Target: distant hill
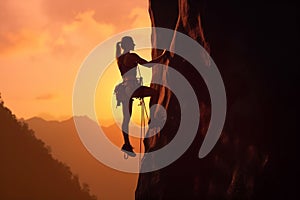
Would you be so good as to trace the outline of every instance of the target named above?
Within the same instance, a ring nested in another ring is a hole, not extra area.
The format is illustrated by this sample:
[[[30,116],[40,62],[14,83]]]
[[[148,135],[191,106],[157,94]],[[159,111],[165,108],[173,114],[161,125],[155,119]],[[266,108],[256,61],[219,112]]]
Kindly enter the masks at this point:
[[[16,199],[29,200],[66,200],[70,199],[75,200],[96,200],[95,196],[90,195],[88,186],[86,184],[82,187],[79,182],[78,176],[73,174],[68,166],[53,158],[50,153],[50,148],[46,147],[45,143],[35,137],[34,132],[28,128],[26,123],[18,121],[9,109],[5,107],[3,102],[0,96],[0,199],[7,200]]]
[[[88,183],[89,186],[92,193],[104,199],[134,199],[134,193],[137,181],[137,174],[122,173],[105,166],[95,159],[86,149],[81,142],[75,128],[74,119],[72,118],[61,122],[55,121],[47,121],[41,118],[36,117],[26,120],[30,127],[35,131],[36,137],[44,141],[48,145],[50,146],[53,156],[58,159],[71,166],[72,171],[79,175],[81,183]],[[112,125],[108,127],[102,127],[108,138],[115,144],[120,147],[121,147],[123,140],[121,133],[121,131],[117,125]],[[84,123],[91,125],[95,122],[86,117],[76,117]],[[138,140],[132,143],[138,148]]]

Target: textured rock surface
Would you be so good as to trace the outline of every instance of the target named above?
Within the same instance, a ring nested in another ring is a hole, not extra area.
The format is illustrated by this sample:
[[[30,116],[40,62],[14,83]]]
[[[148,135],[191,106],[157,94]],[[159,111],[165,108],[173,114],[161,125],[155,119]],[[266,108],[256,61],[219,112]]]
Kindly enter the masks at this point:
[[[210,118],[210,102],[207,89],[201,77],[197,75],[191,65],[176,55],[168,60],[166,64],[174,68],[187,78],[195,91],[198,98],[201,115],[200,124],[196,138],[188,150],[177,160],[167,167],[153,172],[140,174],[136,192],[136,199],[142,200],[149,199],[256,199],[277,197],[272,192],[272,188],[278,188],[279,177],[274,173],[279,169],[276,147],[278,141],[275,135],[271,136],[271,130],[266,130],[270,125],[272,112],[266,100],[268,97],[262,86],[264,83],[258,74],[258,68],[260,73],[265,73],[261,69],[263,63],[258,58],[260,52],[252,50],[260,41],[254,41],[259,38],[253,28],[264,24],[251,15],[254,8],[259,12],[263,11],[263,8],[257,9],[254,4],[242,6],[234,3],[217,3],[213,1],[180,0],[176,1],[170,1],[149,0],[149,10],[152,26],[173,29],[186,34],[202,45],[210,52],[222,75],[227,92],[228,108],[226,123],[221,137],[212,152],[202,160],[197,157],[199,149],[207,128]],[[158,135],[144,140],[146,153],[162,147],[172,140],[177,131],[180,120],[179,103],[172,93],[165,88],[157,85],[151,85],[160,92],[159,104],[163,105],[167,110],[168,117],[165,125]],[[173,39],[165,40],[154,30],[152,34],[152,42],[154,49],[151,56],[155,57],[162,52],[155,49],[157,43],[163,43],[171,48],[177,43]],[[168,83],[173,81],[168,69],[153,68],[153,79],[160,79]],[[155,157],[147,157],[143,159],[142,166],[155,165],[157,161]],[[201,57],[205,63],[205,56]],[[206,41],[204,34],[207,38],[209,45]],[[260,17],[264,16],[261,12]]]
[[[170,166],[157,171],[144,174],[140,174],[139,180],[136,192],[136,199],[189,199],[198,198],[202,188],[201,183],[203,179],[208,179],[205,177],[201,177],[201,181],[198,172],[202,171],[199,166],[206,167],[199,164],[197,157],[198,144],[194,144],[183,156]],[[188,35],[204,46],[206,45],[201,25],[200,16],[200,6],[197,1],[191,2],[179,0],[177,4],[175,1],[150,1],[149,8],[152,24],[155,27],[161,27],[179,31]],[[180,109],[178,101],[170,91],[163,87],[155,85],[151,86],[160,91],[160,95],[159,104],[164,106],[167,110],[167,120],[163,129],[155,136],[144,140],[146,152],[161,148],[171,140],[177,132],[180,121]],[[207,96],[207,90],[201,76],[195,76],[195,71],[187,62],[175,55],[174,57],[170,58],[166,64],[178,70],[190,83],[197,94],[197,96],[201,103],[203,116],[207,115],[206,119],[209,119],[209,102]],[[164,83],[170,84],[173,81],[167,68],[164,72],[161,68],[157,67],[153,69],[153,79],[162,79]],[[154,49],[157,43],[163,43],[171,48],[176,45],[174,40],[166,40],[153,30],[152,41]],[[144,157],[142,166],[148,165],[152,165],[156,163],[156,157]],[[153,49],[152,56],[155,57],[160,54],[160,50]],[[201,141],[202,136],[198,133],[197,141]],[[205,129],[202,122],[199,132]]]

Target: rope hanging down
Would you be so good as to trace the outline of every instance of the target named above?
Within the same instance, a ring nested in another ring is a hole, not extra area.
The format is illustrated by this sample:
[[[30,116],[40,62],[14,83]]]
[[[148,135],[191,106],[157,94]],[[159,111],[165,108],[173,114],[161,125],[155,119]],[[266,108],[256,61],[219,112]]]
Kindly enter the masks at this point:
[[[141,167],[141,162],[142,142],[142,138],[144,138],[146,133],[146,123],[145,114],[148,122],[149,118],[149,116],[145,105],[144,98],[145,97],[141,97],[139,98],[140,102],[138,105],[139,106],[141,106],[141,125],[140,136],[139,153],[140,151],[139,158],[139,167]],[[141,73],[139,67],[137,66],[139,78],[140,84],[140,86],[143,86],[143,76],[142,78]],[[124,155],[124,159],[128,159],[128,156],[125,152]]]

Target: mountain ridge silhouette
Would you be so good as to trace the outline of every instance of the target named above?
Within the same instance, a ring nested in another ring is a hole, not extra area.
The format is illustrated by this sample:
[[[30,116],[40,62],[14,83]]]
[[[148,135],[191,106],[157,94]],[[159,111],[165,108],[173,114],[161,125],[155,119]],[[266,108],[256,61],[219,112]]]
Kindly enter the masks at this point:
[[[84,146],[79,137],[74,122],[74,118],[76,118],[83,121],[91,126],[98,125],[97,122],[86,116],[74,116],[66,120],[60,121],[53,120],[48,121],[40,117],[33,117],[25,120],[35,132],[36,137],[42,140],[51,148],[53,156],[58,159],[69,165],[74,173],[79,175],[81,184],[88,183],[89,186],[92,193],[104,199],[134,199],[134,189],[137,182],[137,174],[128,174],[119,172],[104,165],[93,157]],[[122,143],[122,136],[118,125],[114,124],[106,127],[106,126],[101,127],[111,141],[116,145],[121,147]],[[119,189],[117,194],[114,189]]]

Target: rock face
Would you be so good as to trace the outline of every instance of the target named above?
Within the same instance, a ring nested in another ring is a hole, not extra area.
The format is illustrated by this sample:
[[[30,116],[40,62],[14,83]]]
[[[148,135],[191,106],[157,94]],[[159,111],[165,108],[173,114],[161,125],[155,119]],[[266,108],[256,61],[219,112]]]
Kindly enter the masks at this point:
[[[200,161],[197,156],[200,145],[199,141],[203,141],[203,134],[208,124],[210,113],[210,104],[207,89],[202,78],[189,63],[177,55],[173,55],[165,64],[177,70],[188,80],[196,94],[198,99],[202,118],[195,141],[189,149],[176,161],[167,167],[153,172],[140,174],[138,185],[136,191],[136,199],[197,199],[207,193],[209,185],[207,184],[209,180],[208,172],[213,172],[213,169],[207,169],[209,166],[208,161]],[[193,1],[179,0],[178,2],[172,1],[157,1],[153,0],[149,2],[149,11],[153,27],[162,27],[178,31],[189,36],[208,49],[207,43],[206,43],[201,25],[200,9],[202,5],[197,1]],[[166,108],[167,112],[167,120],[162,130],[154,136],[144,140],[145,147],[145,151],[148,152],[158,149],[169,143],[177,133],[181,118],[180,106],[177,98],[172,92],[165,87],[153,84],[152,87],[160,91],[160,96],[158,103]],[[155,57],[162,52],[154,48],[159,43],[163,43],[170,48],[180,48],[173,37],[167,40],[163,37],[154,29],[152,33],[152,42],[154,49],[151,56]],[[164,71],[159,67],[153,67],[153,79],[160,79],[165,83],[170,85],[174,80],[168,66]],[[148,165],[154,165],[158,162],[154,156],[145,156],[142,163],[142,168]],[[205,61],[205,57],[201,58]]]
[[[180,72],[190,83],[197,96],[201,113],[199,126],[196,138],[187,151],[178,159],[167,167],[151,172],[140,174],[136,191],[136,200],[159,199],[255,199],[263,196],[262,190],[267,188],[262,183],[266,181],[266,176],[272,176],[264,169],[277,170],[274,166],[269,164],[273,162],[267,140],[268,135],[264,133],[263,124],[264,116],[257,113],[268,112],[266,107],[262,108],[256,97],[260,92],[255,90],[259,87],[259,80],[253,81],[253,72],[244,72],[247,67],[241,60],[243,56],[235,58],[239,51],[235,38],[230,36],[237,30],[229,29],[221,23],[219,29],[209,23],[216,25],[223,22],[215,22],[221,17],[215,12],[221,9],[222,5],[214,4],[207,1],[189,0],[167,0],[163,1],[155,0],[149,0],[149,12],[153,27],[162,27],[178,31],[187,35],[203,46],[207,51],[212,53],[223,77],[228,97],[228,110],[226,122],[220,139],[210,154],[202,159],[198,159],[198,152],[206,132],[210,119],[210,100],[207,88],[202,78],[188,62],[176,55],[172,55],[165,64],[168,66],[165,70],[158,67],[153,67],[153,79],[158,79],[168,84],[176,81],[169,71],[170,66]],[[181,118],[180,106],[177,98],[172,92],[163,86],[152,84],[152,87],[160,92],[159,104],[165,107],[167,114],[166,123],[155,136],[144,139],[145,152],[151,152],[161,148],[170,142],[177,133]],[[163,43],[171,49],[175,46],[180,49],[173,38],[166,40],[153,28],[152,37],[152,43],[153,47],[152,56],[156,57],[162,51],[155,48],[159,43]],[[155,166],[158,162],[156,156],[145,156],[142,161],[142,168],[150,165]],[[227,20],[233,15],[230,9],[223,8],[220,15],[228,13]],[[205,55],[198,56],[209,67]],[[226,44],[230,43],[236,46],[226,49]],[[209,46],[204,36],[205,34],[209,35]],[[212,12],[205,12],[204,7]],[[214,10],[210,10],[213,6],[217,6]],[[152,131],[150,127],[148,134]]]

